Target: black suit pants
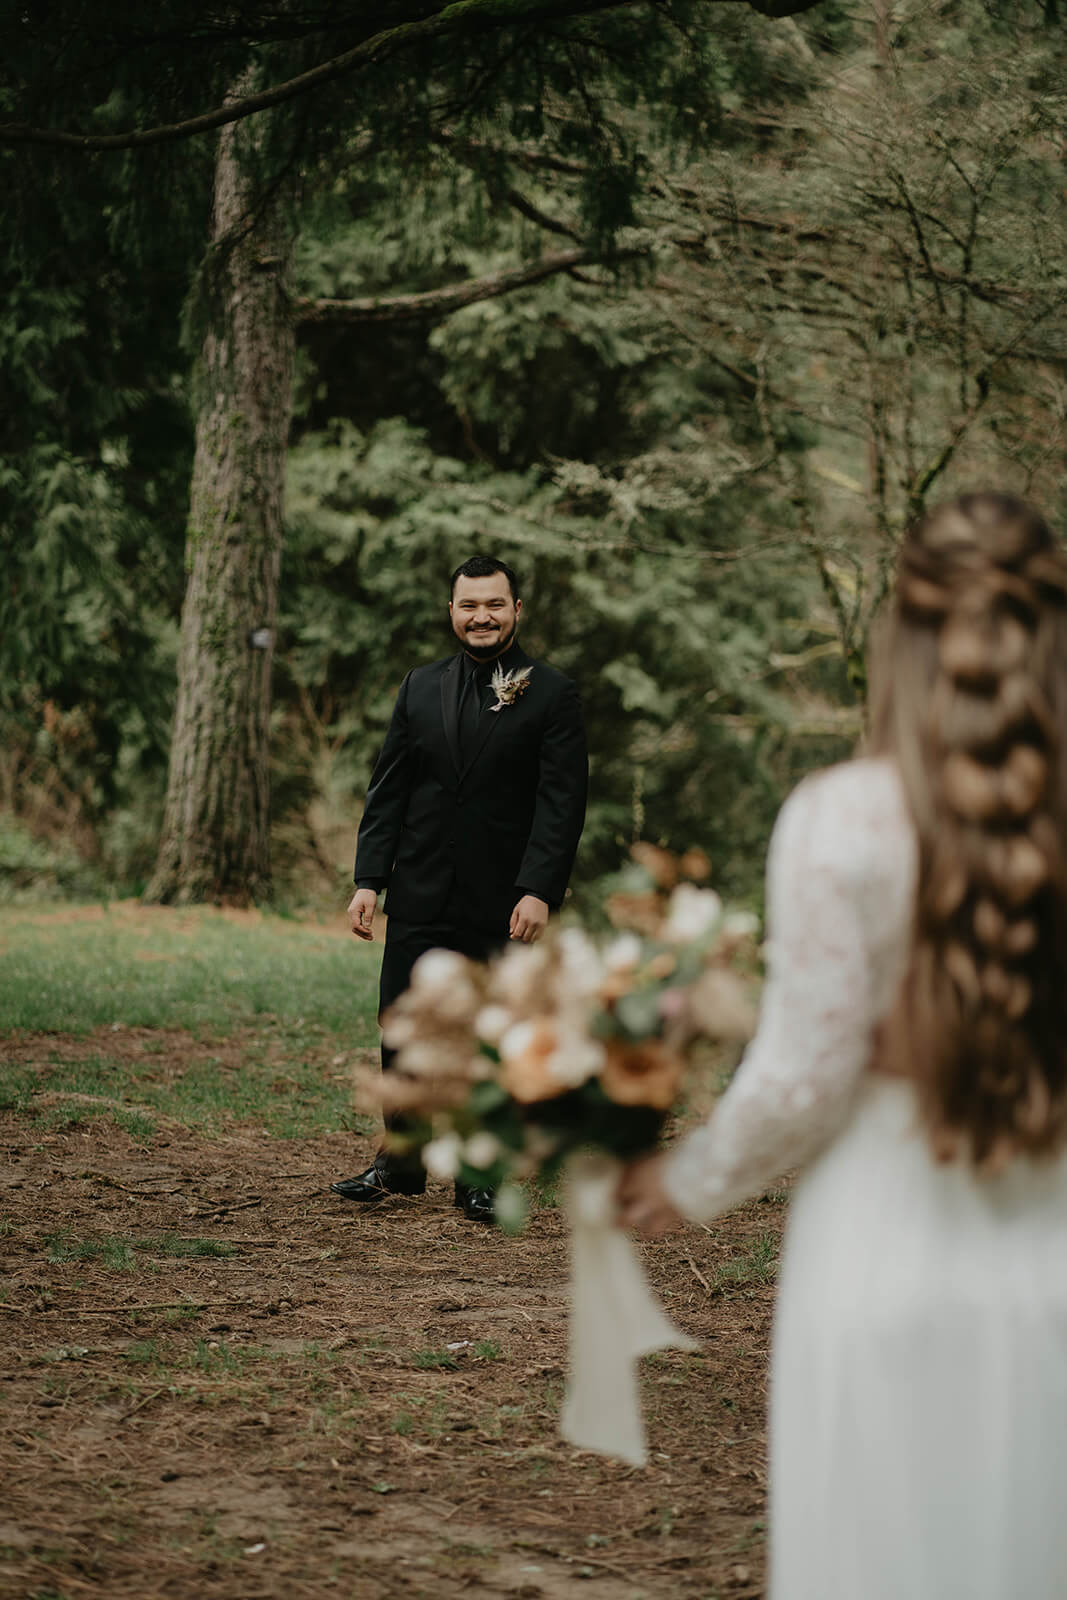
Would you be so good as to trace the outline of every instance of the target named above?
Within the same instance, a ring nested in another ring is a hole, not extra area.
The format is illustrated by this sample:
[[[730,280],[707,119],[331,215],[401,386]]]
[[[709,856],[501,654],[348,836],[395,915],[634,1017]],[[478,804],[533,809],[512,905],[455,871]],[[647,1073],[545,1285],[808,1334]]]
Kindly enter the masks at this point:
[[[420,956],[431,949],[441,948],[457,952],[476,961],[487,961],[508,943],[507,931],[497,932],[464,924],[457,920],[446,920],[430,925],[406,925],[389,918],[381,971],[379,1017],[409,986],[412,969]],[[403,1133],[412,1128],[410,1119],[396,1113],[386,1116],[386,1127],[390,1132]],[[397,1053],[383,1042],[381,1048],[382,1071],[389,1071]]]

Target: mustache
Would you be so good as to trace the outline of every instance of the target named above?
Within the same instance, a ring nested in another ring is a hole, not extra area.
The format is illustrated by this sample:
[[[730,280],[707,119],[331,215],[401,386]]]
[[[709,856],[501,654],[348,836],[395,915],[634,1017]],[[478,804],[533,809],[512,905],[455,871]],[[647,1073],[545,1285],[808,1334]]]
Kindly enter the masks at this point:
[[[475,658],[492,659],[510,646],[516,635],[517,627],[493,623],[488,625],[467,624],[464,630],[465,646],[468,653]],[[478,642],[482,636],[491,633],[498,635],[495,639],[483,643]]]

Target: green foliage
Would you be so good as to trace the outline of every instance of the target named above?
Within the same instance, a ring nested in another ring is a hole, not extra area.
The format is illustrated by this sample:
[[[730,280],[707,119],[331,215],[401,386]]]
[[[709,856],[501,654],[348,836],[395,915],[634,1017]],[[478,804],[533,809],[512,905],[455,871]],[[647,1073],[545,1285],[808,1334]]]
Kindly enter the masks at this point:
[[[40,213],[4,233],[0,256],[0,407],[6,418],[0,465],[0,802],[30,816],[43,836],[64,831],[120,878],[144,871],[144,840],[166,755],[177,615],[182,589],[181,541],[191,434],[182,396],[176,317],[181,294],[180,258],[164,260],[128,230],[111,231],[124,194],[118,168],[91,169],[75,190],[41,174]],[[148,814],[138,829],[117,829],[110,839],[103,819],[134,806]],[[14,175],[11,152],[0,152],[0,177]]]
[[[737,543],[738,499],[721,509],[722,526],[710,531],[707,507],[648,511],[642,520],[664,549],[656,555],[619,527],[605,531],[599,483],[585,495],[563,469],[507,473],[433,454],[422,436],[397,419],[363,437],[344,423],[304,439],[292,455],[289,499],[289,551],[279,692],[294,727],[287,744],[292,755],[302,734],[306,761],[355,818],[400,680],[407,668],[453,649],[446,611],[448,573],[471,551],[488,548],[510,560],[523,577],[526,646],[576,678],[582,692],[592,752],[591,806],[580,861],[581,878],[588,881],[616,867],[632,839],[645,834],[678,849],[702,844],[717,862],[717,881],[731,893],[752,893],[759,883],[761,845],[781,791],[783,745],[788,745],[789,706],[762,682],[768,649],[802,645],[811,637],[792,571],[765,564],[761,591],[740,563],[707,559],[702,542],[719,532],[727,547]]]
[[[103,887],[100,878],[65,840],[47,843],[37,839],[26,825],[7,814],[0,812],[0,904],[53,897],[80,898],[99,892]]]
[[[504,26],[383,56],[357,86],[345,78],[241,131],[242,151],[265,193],[303,173],[292,287],[296,298],[417,294],[578,242],[638,249],[641,258],[472,306],[436,325],[306,326],[301,341],[276,684],[274,791],[276,856],[290,897],[343,896],[358,808],[402,673],[454,647],[443,608],[449,568],[486,545],[513,561],[525,581],[524,643],[579,680],[591,734],[594,788],[576,888],[616,868],[634,836],[706,848],[725,893],[756,898],[769,823],[783,792],[805,768],[846,755],[859,728],[867,623],[885,591],[896,533],[923,498],[991,474],[1061,508],[1063,233],[1058,156],[1063,133],[1063,35],[1040,0],[895,10],[877,38],[836,0],[783,24],[734,6],[679,1],[533,26],[510,8]],[[191,430],[178,318],[207,231],[212,139],[89,161],[38,149],[0,155],[15,220],[0,248],[0,399],[11,422],[0,459],[0,804],[34,822],[33,842],[0,843],[0,892],[84,890],[69,849],[135,888],[152,863],[172,697]],[[102,20],[67,0],[41,14],[18,8],[20,51],[0,65],[3,114],[106,131],[202,111],[233,85],[272,83],[356,42],[373,18],[315,19],[260,7],[189,18],[173,0],[146,18],[123,0]]]

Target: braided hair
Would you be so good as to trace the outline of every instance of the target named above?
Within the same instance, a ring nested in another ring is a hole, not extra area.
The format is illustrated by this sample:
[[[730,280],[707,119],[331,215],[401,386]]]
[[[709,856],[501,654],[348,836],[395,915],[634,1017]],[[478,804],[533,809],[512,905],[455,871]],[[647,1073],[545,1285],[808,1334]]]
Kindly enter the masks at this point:
[[[915,1078],[932,1147],[941,1159],[968,1158],[981,1169],[997,1170],[1017,1154],[1051,1154],[1067,1141],[1067,558],[1039,513],[1015,496],[985,492],[965,495],[923,516],[909,532],[901,550],[895,600],[884,639],[872,720],[873,747],[896,760],[919,838],[919,882],[909,970],[884,1034],[888,1065]]]

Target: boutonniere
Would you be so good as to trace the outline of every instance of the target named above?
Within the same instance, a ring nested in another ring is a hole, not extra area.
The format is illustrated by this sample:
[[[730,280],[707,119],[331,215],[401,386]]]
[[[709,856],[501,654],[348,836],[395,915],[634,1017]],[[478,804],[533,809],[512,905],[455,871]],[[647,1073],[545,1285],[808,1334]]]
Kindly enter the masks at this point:
[[[497,698],[496,703],[488,709],[495,712],[513,704],[527,689],[534,668],[514,669],[506,673],[497,665],[492,675],[490,686]]]

